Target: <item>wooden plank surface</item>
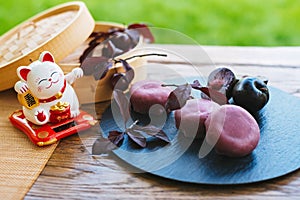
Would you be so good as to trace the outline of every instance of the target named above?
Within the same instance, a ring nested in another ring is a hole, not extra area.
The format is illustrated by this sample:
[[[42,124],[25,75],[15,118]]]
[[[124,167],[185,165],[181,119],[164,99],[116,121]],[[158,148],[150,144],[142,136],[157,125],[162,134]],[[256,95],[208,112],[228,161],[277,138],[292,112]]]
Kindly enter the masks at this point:
[[[225,198],[234,199],[267,199],[300,198],[300,170],[285,176],[264,182],[246,185],[228,186],[199,185],[183,183],[160,178],[147,174],[135,173],[131,173],[128,166],[122,164],[118,159],[111,155],[93,157],[83,143],[82,139],[77,135],[73,135],[61,141],[45,168],[25,198],[26,199],[119,199],[221,199]],[[252,75],[263,75],[268,77],[271,85],[290,93],[300,97],[300,48],[296,47],[265,48],[253,47],[214,47],[204,46],[203,48],[207,54],[209,59],[199,56],[199,47],[194,46],[172,45],[155,45],[150,46],[152,50],[163,49],[173,52],[175,56],[170,56],[167,60],[163,58],[151,58],[149,63],[153,65],[158,64],[167,65],[168,68],[150,72],[148,76],[165,76],[169,69],[187,76],[194,75],[193,70],[197,70],[203,74],[208,74],[215,66],[208,62],[210,58],[217,65],[228,65],[240,76],[245,74]],[[96,105],[98,118],[101,118],[101,113],[110,102],[106,102]],[[94,109],[94,105],[84,105],[83,109]],[[5,109],[5,105],[1,105],[1,109]]]

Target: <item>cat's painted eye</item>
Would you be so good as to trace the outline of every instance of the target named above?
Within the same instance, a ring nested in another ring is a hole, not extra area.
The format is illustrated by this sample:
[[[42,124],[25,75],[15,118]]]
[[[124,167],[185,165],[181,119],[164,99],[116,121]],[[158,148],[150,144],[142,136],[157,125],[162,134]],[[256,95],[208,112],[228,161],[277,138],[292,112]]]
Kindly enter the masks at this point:
[[[47,81],[47,79],[45,78],[43,79],[41,79],[38,83],[39,86],[43,81]]]
[[[56,72],[53,72],[50,76],[52,77],[57,74],[59,73],[55,71]]]

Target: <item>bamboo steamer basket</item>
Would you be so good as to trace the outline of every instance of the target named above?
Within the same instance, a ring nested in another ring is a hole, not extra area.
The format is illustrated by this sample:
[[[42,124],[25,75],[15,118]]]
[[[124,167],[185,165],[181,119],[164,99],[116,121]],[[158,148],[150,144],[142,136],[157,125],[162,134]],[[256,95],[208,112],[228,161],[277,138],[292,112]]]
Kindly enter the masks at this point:
[[[54,56],[57,63],[72,52],[86,40],[92,32],[95,24],[94,20],[83,2],[70,2],[68,3],[62,4],[45,11],[31,18],[12,29],[0,37],[0,91],[12,88],[19,78],[17,77],[16,70],[19,66],[25,66],[38,59],[41,52],[46,50],[51,52]]]
[[[117,72],[124,72],[123,66],[119,63],[111,68],[103,79],[99,80],[95,80],[93,76],[84,76],[76,81],[73,85],[77,95],[80,103],[83,104],[101,102],[111,100],[112,96],[113,89],[111,86],[111,82],[110,80],[113,74]],[[83,52],[88,46],[90,39],[87,39],[83,44],[67,57],[60,62],[59,65],[63,70],[66,73],[70,72],[73,68],[80,67],[79,58]],[[146,78],[147,74],[146,68],[142,66],[147,62],[145,58],[135,58],[127,61],[133,68],[135,72],[135,77],[132,82],[133,83]],[[94,32],[106,32],[112,28],[126,28],[124,25],[116,23],[106,22],[96,22]],[[120,59],[124,59],[132,56],[137,54],[141,54],[143,45],[144,44],[142,35],[140,36],[138,44],[134,48],[127,52],[126,52],[119,56],[115,57],[116,60]]]

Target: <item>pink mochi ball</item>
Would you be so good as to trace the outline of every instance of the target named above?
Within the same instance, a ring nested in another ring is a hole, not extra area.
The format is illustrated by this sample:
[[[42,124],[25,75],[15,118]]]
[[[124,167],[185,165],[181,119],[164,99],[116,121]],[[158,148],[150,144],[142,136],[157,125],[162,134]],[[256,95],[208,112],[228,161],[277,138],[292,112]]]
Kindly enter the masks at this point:
[[[220,105],[210,100],[204,99],[192,99],[187,101],[185,105],[182,108],[175,111],[175,120],[177,129],[179,129],[183,132],[186,137],[195,137],[200,138],[205,136],[205,128],[204,123],[212,111],[215,110],[220,107]]]
[[[146,114],[150,111],[149,110],[153,105],[158,104],[164,107],[167,101],[168,97],[172,90],[171,88],[162,86],[163,82],[154,80],[144,80],[135,83],[131,86],[130,91],[130,100],[132,107],[134,111],[142,114]]]
[[[241,107],[234,105],[224,105],[213,111],[210,115],[205,122],[206,130],[206,135],[205,139],[207,143],[215,147],[217,153],[231,157],[242,157],[247,155],[251,153],[256,147],[259,141],[260,135],[260,130],[258,125],[256,121],[251,114]]]

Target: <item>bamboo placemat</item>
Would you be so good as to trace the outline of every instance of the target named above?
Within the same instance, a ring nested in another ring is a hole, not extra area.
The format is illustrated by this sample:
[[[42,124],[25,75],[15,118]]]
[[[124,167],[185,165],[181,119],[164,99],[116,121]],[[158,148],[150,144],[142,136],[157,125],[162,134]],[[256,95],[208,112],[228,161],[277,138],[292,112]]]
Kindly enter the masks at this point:
[[[58,144],[55,144],[44,147],[38,147],[31,143],[31,142],[24,133],[13,127],[8,119],[8,117],[14,110],[22,108],[21,107],[17,100],[16,93],[12,90],[8,90],[0,93],[0,143],[0,199],[22,199],[24,197],[40,174],[50,157]]]

